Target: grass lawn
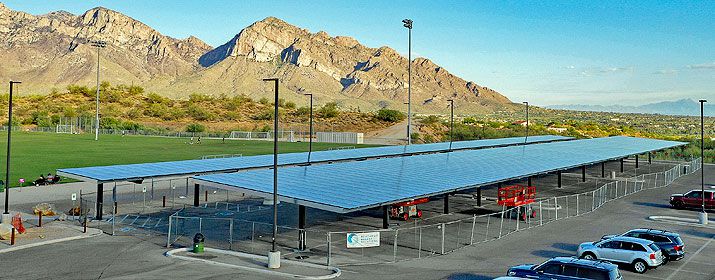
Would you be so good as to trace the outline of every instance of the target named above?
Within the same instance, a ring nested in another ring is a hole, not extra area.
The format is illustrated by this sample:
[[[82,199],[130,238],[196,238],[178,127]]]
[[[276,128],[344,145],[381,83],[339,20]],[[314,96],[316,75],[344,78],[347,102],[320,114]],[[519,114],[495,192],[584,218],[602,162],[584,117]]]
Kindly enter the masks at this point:
[[[20,178],[24,178],[28,183],[38,178],[40,174],[55,173],[55,169],[64,168],[109,165],[152,162],[194,159],[199,159],[205,155],[230,154],[241,154],[245,156],[273,153],[273,143],[269,141],[255,141],[227,140],[223,144],[221,139],[202,139],[202,143],[190,145],[187,138],[173,138],[140,136],[100,135],[99,141],[94,141],[94,134],[82,134],[78,135],[30,132],[13,132],[12,137],[11,165],[10,180],[13,186],[17,186]],[[279,153],[300,152],[308,152],[308,143],[297,143],[279,142]],[[6,143],[7,133],[0,133],[0,168],[3,181],[5,174]],[[372,145],[337,144],[331,143],[313,143],[313,149],[317,151],[342,146],[368,147]]]

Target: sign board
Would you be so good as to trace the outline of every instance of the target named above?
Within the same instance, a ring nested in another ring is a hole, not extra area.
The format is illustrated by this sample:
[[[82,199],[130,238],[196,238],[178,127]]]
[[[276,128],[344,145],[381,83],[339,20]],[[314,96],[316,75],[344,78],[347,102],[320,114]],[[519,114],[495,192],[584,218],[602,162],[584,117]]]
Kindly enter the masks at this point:
[[[346,242],[347,248],[361,248],[376,247],[380,246],[380,232],[365,232],[361,233],[347,233]]]
[[[145,187],[143,187],[142,192],[145,193],[147,192],[147,188]]]
[[[76,193],[72,193],[71,198],[72,201],[76,201],[77,199],[77,195]]]

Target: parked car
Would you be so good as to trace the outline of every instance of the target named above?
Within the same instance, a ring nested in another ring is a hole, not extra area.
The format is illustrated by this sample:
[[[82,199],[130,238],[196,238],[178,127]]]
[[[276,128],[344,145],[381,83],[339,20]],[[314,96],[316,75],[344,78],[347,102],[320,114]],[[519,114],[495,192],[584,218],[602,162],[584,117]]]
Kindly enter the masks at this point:
[[[577,256],[583,259],[594,260],[605,260],[618,263],[630,265],[635,272],[640,273],[645,273],[648,269],[660,266],[663,262],[663,255],[661,249],[652,241],[631,237],[618,236],[609,239],[593,242],[588,242],[580,244],[577,251]]]
[[[528,280],[531,278],[527,278],[515,277],[504,276],[502,277],[495,278],[492,280]]]
[[[581,280],[585,279],[602,280],[619,280],[623,279],[616,265],[610,263],[605,261],[589,260],[579,259],[571,257],[557,257],[548,260],[543,263],[538,265],[530,264],[520,265],[512,267],[508,270],[507,275],[513,277],[519,277],[533,279],[558,280]]]
[[[703,190],[692,190],[684,194],[672,194],[670,198],[670,203],[673,207],[677,209],[690,208],[702,208],[702,202]],[[705,200],[705,207],[709,209],[715,209],[715,190],[704,190]]]
[[[661,249],[664,257],[664,262],[672,260],[681,260],[685,255],[685,250],[684,252],[685,245],[678,233],[671,232],[663,230],[649,229],[634,229],[619,235],[606,235],[602,237],[602,240],[610,239],[617,236],[624,236],[644,239],[652,241]]]

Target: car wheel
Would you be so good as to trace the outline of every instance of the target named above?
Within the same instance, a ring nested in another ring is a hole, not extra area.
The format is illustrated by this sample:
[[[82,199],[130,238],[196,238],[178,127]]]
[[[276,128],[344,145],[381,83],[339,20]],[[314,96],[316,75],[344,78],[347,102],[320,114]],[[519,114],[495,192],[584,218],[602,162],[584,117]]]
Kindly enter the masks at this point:
[[[634,272],[641,274],[645,273],[648,269],[648,267],[647,263],[642,260],[635,260],[633,264],[633,268]]]
[[[679,201],[675,201],[677,202],[674,202],[673,207],[676,209],[683,209],[683,203]]]
[[[591,260],[595,260],[597,259],[595,255],[593,253],[588,252],[584,253],[581,257],[581,259]]]
[[[664,254],[663,257],[662,265],[663,265],[667,264],[670,260],[671,258],[667,255]]]

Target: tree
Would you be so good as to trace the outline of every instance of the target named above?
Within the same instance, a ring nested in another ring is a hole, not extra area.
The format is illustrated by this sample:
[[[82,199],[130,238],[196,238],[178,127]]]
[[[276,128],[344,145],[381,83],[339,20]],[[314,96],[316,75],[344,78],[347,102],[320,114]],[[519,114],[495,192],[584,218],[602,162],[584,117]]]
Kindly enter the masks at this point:
[[[379,109],[376,115],[376,119],[383,121],[392,122],[397,122],[401,121],[406,118],[405,114],[399,111],[390,109]]]
[[[330,118],[337,117],[339,114],[338,106],[336,102],[328,102],[322,107],[318,110],[319,115],[324,118]]]
[[[192,123],[187,125],[186,130],[188,132],[197,133],[204,132],[205,130],[205,126],[201,124],[197,123]]]

